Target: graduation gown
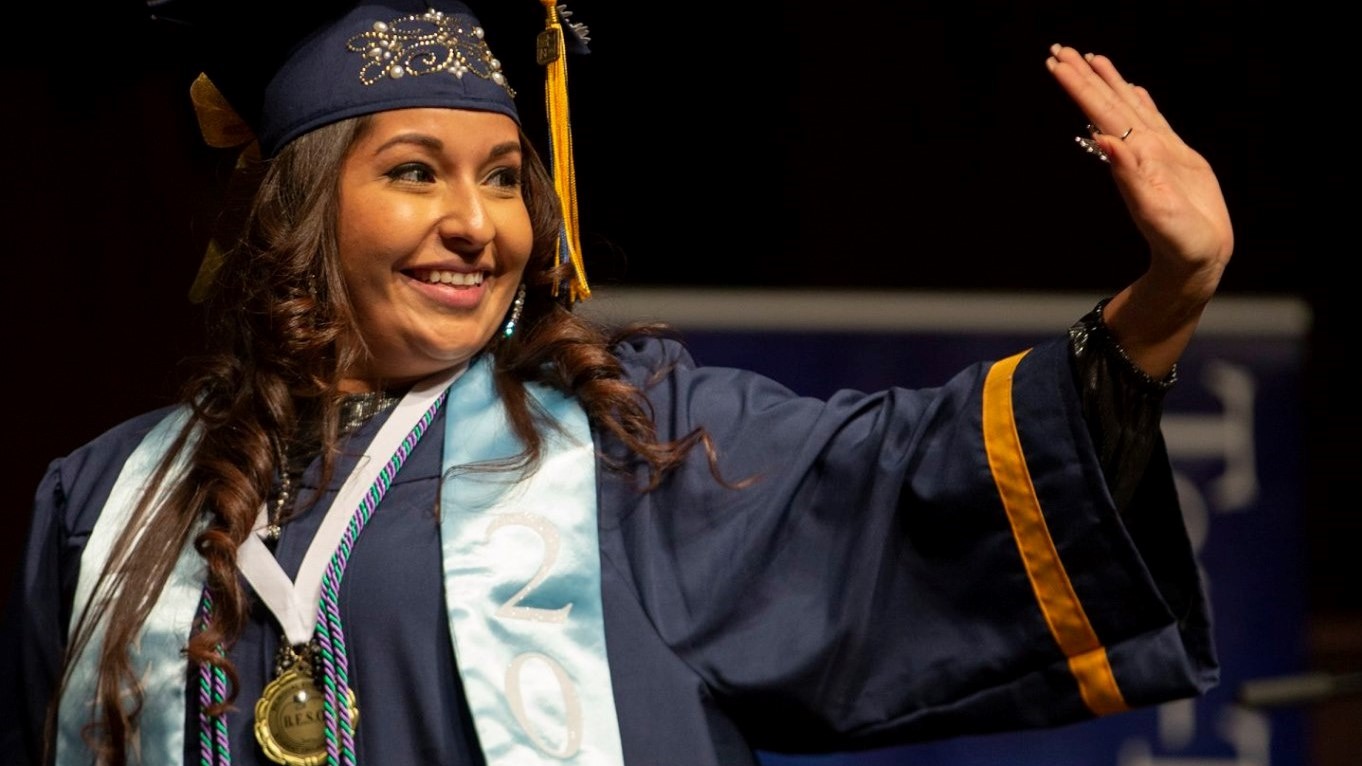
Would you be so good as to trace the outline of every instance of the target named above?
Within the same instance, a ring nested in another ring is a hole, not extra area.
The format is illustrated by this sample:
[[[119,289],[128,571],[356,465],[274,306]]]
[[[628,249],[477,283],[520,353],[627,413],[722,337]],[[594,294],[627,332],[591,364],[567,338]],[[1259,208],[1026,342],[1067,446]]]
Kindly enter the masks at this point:
[[[716,446],[719,481],[700,447],[653,492],[639,491],[645,473],[597,468],[602,595],[608,661],[625,761],[630,764],[754,765],[754,750],[805,752],[843,751],[969,734],[1061,724],[1204,692],[1218,677],[1207,604],[1161,445],[1135,484],[1129,507],[1117,513],[1087,428],[1066,344],[1058,338],[1011,362],[1005,375],[986,362],[966,369],[937,389],[839,393],[826,400],[807,398],[750,371],[696,366],[673,340],[641,339],[616,348],[628,378],[645,389],[660,439],[675,439],[704,426]],[[442,441],[435,435],[415,447],[353,549],[339,597],[351,658],[350,679],[363,704],[356,746],[360,764],[483,764],[445,617],[437,507]],[[9,693],[0,702],[0,762],[37,763],[44,710],[56,686],[83,546],[126,458],[165,410],[131,419],[53,463],[39,487],[26,552],[5,620],[0,670]],[[229,717],[234,764],[266,764],[251,733],[252,706],[271,676],[281,631],[259,603],[229,654],[241,677],[237,708]],[[327,502],[289,521],[275,552],[286,573],[295,574]],[[198,761],[196,695],[188,694],[185,764]],[[600,454],[628,463],[625,446],[599,430],[593,434]],[[381,415],[349,437],[362,445],[377,431]],[[333,496],[354,461],[342,460],[328,495]],[[442,412],[430,430],[438,434],[458,412]],[[316,464],[303,477],[304,488],[317,484]]]

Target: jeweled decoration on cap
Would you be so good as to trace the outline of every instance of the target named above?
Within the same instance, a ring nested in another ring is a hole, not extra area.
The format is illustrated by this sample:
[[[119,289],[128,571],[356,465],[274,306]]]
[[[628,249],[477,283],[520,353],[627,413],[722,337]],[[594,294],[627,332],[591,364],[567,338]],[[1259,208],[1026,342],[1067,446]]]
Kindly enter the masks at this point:
[[[363,55],[365,62],[358,77],[366,85],[372,85],[386,78],[395,79],[444,73],[461,79],[469,73],[502,86],[511,97],[516,96],[502,71],[500,61],[494,57],[484,39],[484,30],[470,18],[459,14],[448,14],[432,9],[422,14],[415,14],[387,21],[376,21],[370,30],[354,36],[347,41],[348,50]]]

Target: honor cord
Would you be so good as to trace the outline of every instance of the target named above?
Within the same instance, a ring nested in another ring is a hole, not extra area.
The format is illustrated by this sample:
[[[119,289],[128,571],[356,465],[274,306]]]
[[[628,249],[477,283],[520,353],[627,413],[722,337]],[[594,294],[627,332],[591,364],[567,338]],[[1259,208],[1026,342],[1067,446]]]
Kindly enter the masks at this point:
[[[199,722],[200,766],[230,765],[230,747],[225,715],[209,716],[206,711],[211,705],[221,705],[226,699],[226,678],[221,666],[215,663],[199,663]],[[211,591],[205,586],[200,604],[198,621],[200,633],[210,625],[213,605]],[[215,648],[216,656],[223,656],[222,645],[218,644]]]

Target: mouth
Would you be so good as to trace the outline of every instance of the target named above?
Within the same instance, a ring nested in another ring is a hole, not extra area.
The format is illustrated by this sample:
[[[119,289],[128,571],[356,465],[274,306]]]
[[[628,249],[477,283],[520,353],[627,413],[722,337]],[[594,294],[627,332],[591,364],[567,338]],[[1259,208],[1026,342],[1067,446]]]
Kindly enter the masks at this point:
[[[484,271],[466,272],[442,269],[415,269],[406,273],[413,279],[432,285],[448,285],[456,287],[476,287],[482,285],[486,275]]]

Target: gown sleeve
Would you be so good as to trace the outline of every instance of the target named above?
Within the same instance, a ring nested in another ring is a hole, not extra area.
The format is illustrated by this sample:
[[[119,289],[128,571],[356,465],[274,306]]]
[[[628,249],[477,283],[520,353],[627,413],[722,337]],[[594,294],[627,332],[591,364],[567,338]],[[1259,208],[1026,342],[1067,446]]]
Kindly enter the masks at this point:
[[[61,553],[65,536],[61,529],[62,491],[60,485],[58,464],[54,462],[41,480],[20,567],[14,574],[0,635],[0,685],[8,692],[0,697],[0,762],[20,766],[39,763],[42,756],[42,735],[48,703],[55,688],[66,637],[61,594],[65,583]]]
[[[0,688],[8,692],[0,696],[0,762],[8,766],[35,766],[43,762],[43,735],[48,706],[58,686],[71,618],[72,605],[79,575],[80,558],[101,509],[128,455],[152,426],[169,411],[162,409],[129,420],[62,458],[51,462],[35,493],[33,511],[19,568],[14,572],[0,627]]]
[[[625,572],[654,628],[758,749],[789,752],[844,750],[987,732],[1061,724],[1200,693],[1218,678],[1207,607],[1160,438],[1132,487],[1128,507],[1118,515],[1087,426],[1066,339],[1043,344],[1013,359],[970,367],[936,389],[837,393],[826,401],[802,397],[750,371],[696,366],[678,343],[644,338],[619,349],[626,368],[646,392],[661,439],[679,438],[702,426],[713,444],[719,481],[700,447],[653,492],[636,490],[644,471],[602,479],[605,497],[628,497],[602,521],[620,537],[616,566]],[[623,461],[623,451],[604,440],[606,454]]]

